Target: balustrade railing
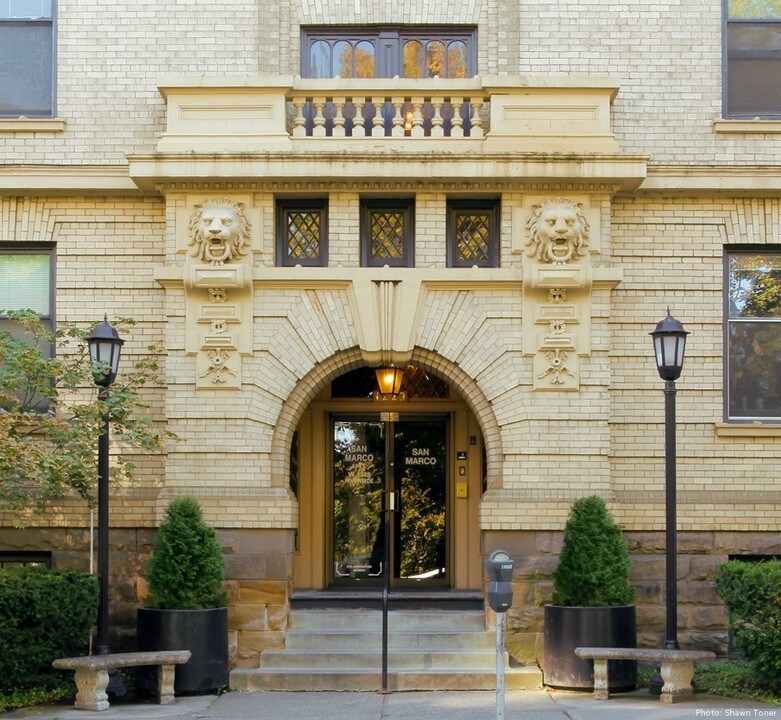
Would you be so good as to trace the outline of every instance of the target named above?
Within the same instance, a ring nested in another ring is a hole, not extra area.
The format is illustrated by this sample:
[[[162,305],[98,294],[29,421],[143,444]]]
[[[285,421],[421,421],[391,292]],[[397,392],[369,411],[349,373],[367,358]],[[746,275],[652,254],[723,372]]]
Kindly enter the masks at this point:
[[[379,94],[336,92],[326,93],[297,89],[288,94],[288,100],[293,109],[289,131],[293,138],[311,137],[316,138],[365,138],[369,137],[402,138],[483,138],[487,130],[481,111],[488,107],[484,93],[444,94],[440,92],[394,92]]]

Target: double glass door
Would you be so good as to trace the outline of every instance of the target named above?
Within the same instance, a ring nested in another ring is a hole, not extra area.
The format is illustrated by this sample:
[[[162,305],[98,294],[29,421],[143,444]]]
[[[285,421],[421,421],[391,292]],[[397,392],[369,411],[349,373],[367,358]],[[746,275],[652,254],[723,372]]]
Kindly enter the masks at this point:
[[[383,585],[387,572],[393,585],[446,586],[448,562],[447,460],[448,416],[404,417],[390,412],[367,417],[332,417],[331,422],[332,457],[331,528],[332,544],[331,585],[336,586]],[[389,529],[386,549],[386,525]],[[386,511],[391,511],[387,525]]]

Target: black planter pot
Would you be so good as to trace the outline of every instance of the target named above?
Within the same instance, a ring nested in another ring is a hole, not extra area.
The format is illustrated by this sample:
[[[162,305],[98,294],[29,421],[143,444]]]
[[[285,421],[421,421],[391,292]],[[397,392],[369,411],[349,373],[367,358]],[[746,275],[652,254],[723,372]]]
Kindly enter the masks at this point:
[[[201,610],[163,610],[140,608],[137,613],[137,646],[139,651],[174,650],[191,650],[192,656],[186,664],[175,666],[175,694],[192,694],[212,692],[228,685],[228,620],[227,607]],[[155,693],[157,680],[156,668],[138,668],[137,683],[140,689]]]
[[[543,673],[545,685],[564,689],[584,689],[593,688],[593,662],[576,657],[574,652],[577,647],[619,647],[636,648],[636,610],[634,605],[606,607],[570,607],[546,605],[544,609],[544,652]],[[637,685],[637,661],[610,661],[609,666],[609,684],[611,692],[634,689]]]

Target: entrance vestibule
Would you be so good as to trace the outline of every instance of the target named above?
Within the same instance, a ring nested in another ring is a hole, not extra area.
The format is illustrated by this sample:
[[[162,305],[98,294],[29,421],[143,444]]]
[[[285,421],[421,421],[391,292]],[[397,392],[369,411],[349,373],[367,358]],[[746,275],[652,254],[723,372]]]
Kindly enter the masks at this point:
[[[404,370],[409,382],[401,400],[378,394],[373,368],[362,368],[338,377],[314,399],[300,420],[291,465],[294,470],[291,485],[299,499],[300,518],[294,565],[295,590],[369,589],[382,587],[387,573],[392,587],[424,590],[481,589],[482,579],[478,509],[483,486],[484,457],[480,427],[468,407],[446,383],[417,367],[409,366]],[[385,554],[385,510],[389,502],[394,510],[389,533],[389,568]]]

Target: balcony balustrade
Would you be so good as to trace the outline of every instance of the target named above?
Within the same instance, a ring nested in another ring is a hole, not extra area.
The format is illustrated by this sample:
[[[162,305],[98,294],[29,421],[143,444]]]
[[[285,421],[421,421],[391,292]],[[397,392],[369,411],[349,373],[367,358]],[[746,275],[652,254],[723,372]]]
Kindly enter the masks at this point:
[[[435,88],[400,87],[391,89],[365,86],[354,90],[345,87],[331,88],[323,87],[297,88],[288,93],[287,100],[294,110],[288,129],[292,137],[372,138],[483,138],[489,127],[490,96],[482,89],[470,89],[462,84],[452,90],[434,80]]]
[[[369,139],[374,150],[383,150],[376,142],[382,138],[389,150],[401,142],[448,143],[466,152],[500,150],[555,152],[559,151],[614,152],[619,150],[611,131],[611,105],[619,87],[613,81],[596,78],[526,78],[499,76],[464,79],[340,79],[316,80],[297,78],[178,78],[163,82],[158,86],[167,103],[167,128],[158,145],[158,151],[294,151],[362,148]]]
[[[343,181],[379,183],[393,181],[481,182],[541,183],[587,183],[611,190],[636,188],[646,175],[647,157],[622,152],[611,130],[611,110],[619,85],[608,78],[483,76],[466,79],[308,79],[279,76],[248,77],[168,77],[157,84],[166,104],[166,127],[152,152],[130,156],[131,179],[146,192],[177,182],[299,183],[296,187],[323,187],[323,182]]]

